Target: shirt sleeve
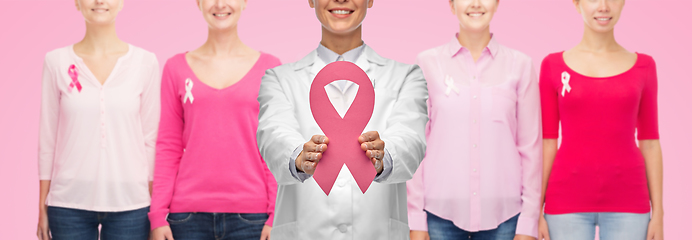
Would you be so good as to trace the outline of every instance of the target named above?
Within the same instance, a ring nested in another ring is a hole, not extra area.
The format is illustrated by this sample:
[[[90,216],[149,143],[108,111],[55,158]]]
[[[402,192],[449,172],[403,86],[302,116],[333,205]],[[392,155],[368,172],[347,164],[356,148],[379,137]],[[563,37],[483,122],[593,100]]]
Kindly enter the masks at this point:
[[[424,210],[425,204],[425,200],[424,196],[425,190],[424,178],[423,174],[425,166],[425,157],[410,181],[407,181],[407,205],[409,225],[409,229],[416,231],[428,231],[427,214]],[[432,107],[431,99],[429,98],[427,102],[428,110],[428,116],[431,120],[426,125],[425,134],[426,132],[426,141],[429,137],[430,131],[433,120],[430,115]]]
[[[182,136],[184,127],[183,116],[183,107],[178,94],[176,80],[172,73],[176,67],[171,65],[171,59],[164,68],[161,84],[161,114],[157,141],[156,144],[156,157],[152,200],[149,215],[152,230],[162,226],[167,226],[166,216],[169,212],[169,207],[172,199],[175,181],[183,152],[183,147]]]
[[[148,67],[150,71],[147,80],[148,80],[141,97],[140,116],[142,125],[142,129],[145,142],[146,156],[149,168],[149,181],[154,181],[154,167],[156,151],[156,143],[160,113],[160,108],[161,78],[159,72],[159,65],[155,55],[151,54],[151,60]]]
[[[533,65],[532,60],[529,59],[521,65],[522,76],[517,89],[517,134],[516,141],[517,149],[521,159],[522,177],[521,193],[522,205],[521,213],[517,223],[516,233],[538,238],[538,222],[540,217],[542,186],[542,162],[543,164],[541,113],[541,100],[538,81]]]
[[[658,120],[657,83],[657,72],[655,63],[652,58],[648,69],[644,87],[643,88],[638,115],[637,130],[637,138],[640,140],[655,139],[659,139]]]
[[[550,67],[550,55],[543,60],[541,68],[540,80],[539,82],[541,106],[542,111],[543,139],[557,139],[559,136],[559,120],[560,118],[558,104],[558,94],[553,84],[552,74]]]
[[[427,84],[419,65],[411,65],[406,72],[400,91],[391,113],[386,122],[387,129],[381,132],[380,131],[381,139],[386,143],[386,147],[392,158],[392,172],[385,178],[378,182],[388,184],[405,182],[411,179],[423,158],[425,154],[426,143],[425,142],[425,126],[428,120],[427,110],[427,106],[426,102],[428,98]]]
[[[307,140],[303,138],[299,131],[299,124],[294,114],[294,108],[283,89],[275,68],[267,70],[262,80],[258,97],[258,101],[260,106],[259,119],[259,123],[257,131],[257,141],[260,152],[279,185],[287,185],[300,183],[301,182],[292,175],[289,165],[291,155],[297,146],[302,146]]]
[[[273,222],[275,209],[275,205],[278,185],[273,175],[263,160],[263,168],[265,175],[267,186],[266,185],[267,191],[268,201],[267,212],[269,217],[265,223],[265,225],[269,226],[273,226]]]
[[[41,102],[41,107],[39,133],[39,157],[38,161],[39,169],[39,180],[51,180],[52,176],[53,165],[58,128],[60,97],[60,92],[57,86],[57,75],[53,72],[48,55],[47,55],[44,61],[42,77]]]

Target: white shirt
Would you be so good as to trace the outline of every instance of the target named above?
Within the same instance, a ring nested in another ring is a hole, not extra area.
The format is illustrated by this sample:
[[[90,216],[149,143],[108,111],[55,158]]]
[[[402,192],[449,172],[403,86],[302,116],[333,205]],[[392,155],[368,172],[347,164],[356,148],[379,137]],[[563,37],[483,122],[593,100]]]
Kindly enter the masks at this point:
[[[75,54],[72,46],[58,49],[48,53],[45,58],[43,73],[41,115],[40,119],[39,174],[41,180],[52,180],[46,204],[50,206],[72,208],[93,211],[124,211],[137,209],[149,206],[150,200],[148,182],[152,180],[156,138],[160,111],[160,82],[158,62],[154,54],[130,45],[127,53],[118,60],[113,70],[103,85],[92,74],[82,59]],[[81,91],[76,86],[68,71],[73,64],[75,66]]]

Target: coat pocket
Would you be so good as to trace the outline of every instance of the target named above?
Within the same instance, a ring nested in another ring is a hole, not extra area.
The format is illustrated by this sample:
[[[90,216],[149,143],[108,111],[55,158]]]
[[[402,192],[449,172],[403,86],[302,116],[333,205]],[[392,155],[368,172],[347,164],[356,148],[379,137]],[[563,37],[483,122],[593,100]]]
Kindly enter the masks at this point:
[[[407,223],[404,223],[400,221],[393,219],[389,219],[389,235],[388,239],[391,240],[403,240],[410,239],[410,229]]]
[[[297,226],[297,222],[291,222],[277,226],[273,226],[270,235],[271,239],[276,240],[288,240],[301,239],[303,238],[299,238],[299,235],[296,228]]]

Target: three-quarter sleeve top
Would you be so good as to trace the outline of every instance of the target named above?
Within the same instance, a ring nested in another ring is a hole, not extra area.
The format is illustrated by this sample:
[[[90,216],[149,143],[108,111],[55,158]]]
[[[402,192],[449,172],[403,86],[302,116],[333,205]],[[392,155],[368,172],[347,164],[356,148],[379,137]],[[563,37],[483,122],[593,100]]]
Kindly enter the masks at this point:
[[[71,46],[51,51],[46,55],[43,69],[39,148],[39,175],[41,180],[52,180],[47,200],[47,205],[94,211],[123,211],[137,209],[150,205],[149,183],[153,178],[153,169],[157,131],[160,109],[160,82],[158,61],[155,55],[142,49],[130,45],[127,53],[119,59],[105,83],[101,84],[90,71],[82,59],[76,55]]]
[[[558,214],[582,212],[611,212],[648,213],[650,208],[645,162],[642,154],[637,146],[635,137],[640,140],[659,139],[657,109],[657,81],[656,66],[652,57],[644,54],[637,54],[638,58],[634,66],[626,72],[610,77],[597,78],[582,75],[569,68],[563,59],[563,52],[550,54],[543,60],[540,77],[540,85],[543,121],[543,137],[549,139],[558,139],[561,125],[562,141],[555,158],[550,176],[546,194],[545,212],[549,214]]]

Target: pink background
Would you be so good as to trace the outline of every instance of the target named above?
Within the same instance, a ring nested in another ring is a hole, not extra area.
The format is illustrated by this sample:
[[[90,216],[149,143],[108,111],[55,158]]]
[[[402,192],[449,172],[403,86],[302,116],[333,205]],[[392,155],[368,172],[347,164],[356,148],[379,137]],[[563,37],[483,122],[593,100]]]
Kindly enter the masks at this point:
[[[35,239],[38,209],[37,145],[40,93],[40,81],[43,57],[47,51],[77,42],[82,38],[85,30],[83,19],[71,0],[0,0],[0,72],[1,76],[0,95],[0,192],[0,239]],[[690,44],[692,40],[692,14],[688,13],[692,6],[689,0],[628,0],[616,33],[618,41],[630,50],[648,54],[654,57],[658,64],[659,82],[660,129],[665,162],[664,197],[666,238],[671,239],[687,239],[691,212],[692,175],[686,171],[692,170],[692,106],[692,75],[688,72],[692,66]],[[448,9],[447,0],[377,0],[364,23],[364,40],[381,55],[407,63],[413,63],[418,52],[448,42],[457,30],[457,21]],[[491,28],[500,43],[532,55],[537,67],[546,54],[567,49],[579,43],[582,32],[582,20],[568,0],[503,0]],[[192,0],[126,0],[117,25],[119,35],[123,40],[156,53],[162,66],[166,59],[177,53],[194,49],[206,40],[206,25]],[[249,4],[240,23],[240,37],[253,48],[275,55],[285,63],[298,60],[316,47],[320,38],[320,26],[306,0],[248,0]]]

